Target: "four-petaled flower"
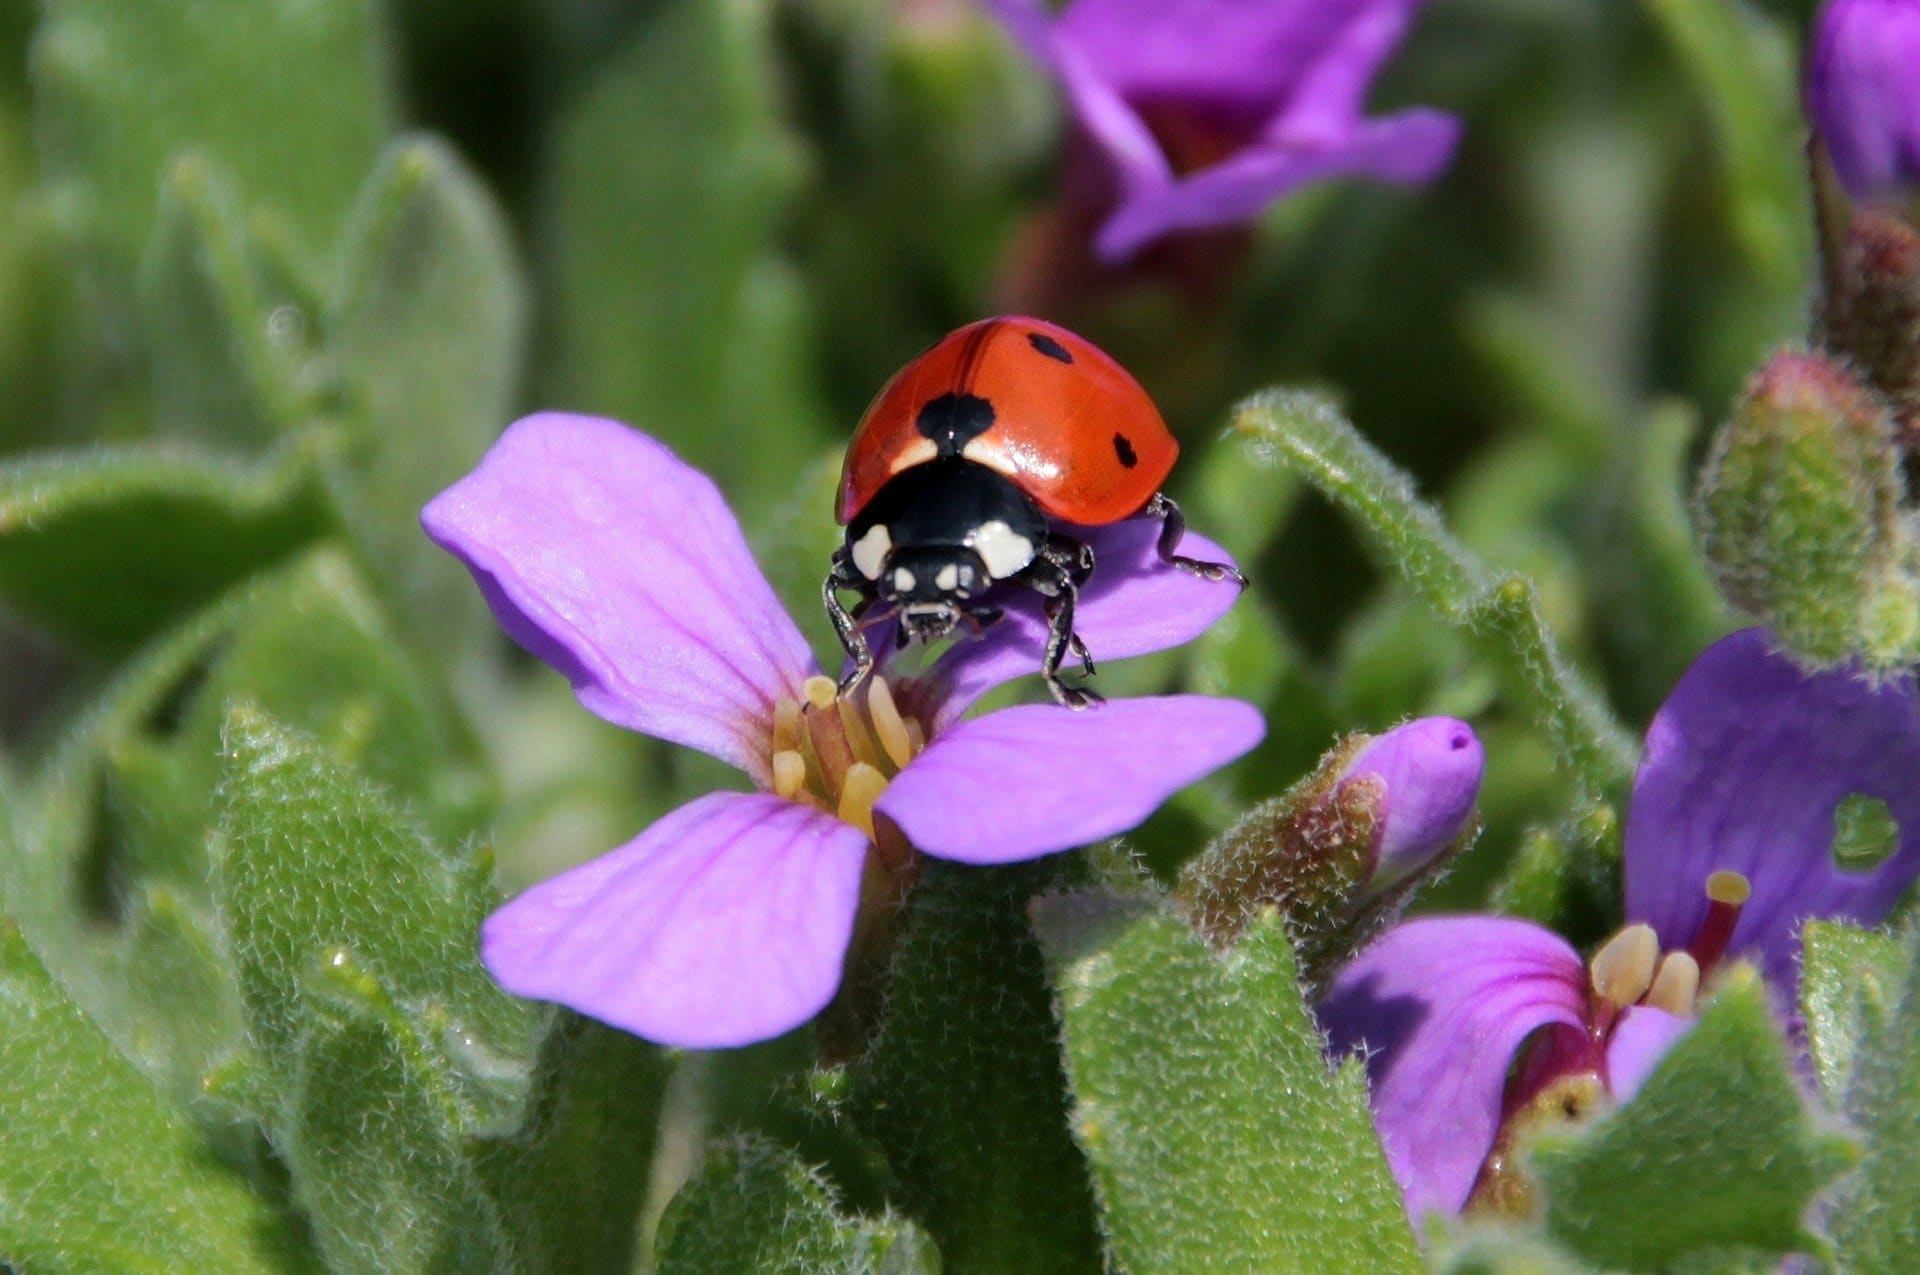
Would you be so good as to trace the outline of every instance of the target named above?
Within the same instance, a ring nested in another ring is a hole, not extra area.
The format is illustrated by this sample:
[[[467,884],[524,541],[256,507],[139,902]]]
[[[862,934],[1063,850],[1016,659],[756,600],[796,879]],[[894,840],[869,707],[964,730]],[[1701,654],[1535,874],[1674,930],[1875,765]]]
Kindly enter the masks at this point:
[[[1086,711],[1031,704],[959,721],[980,694],[1037,667],[1046,620],[1011,599],[1006,618],[979,638],[959,643],[918,678],[873,674],[850,698],[838,695],[752,558],[739,526],[714,485],[655,441],[613,420],[545,413],[515,423],[473,472],[434,500],[422,514],[427,533],[468,566],[504,629],[523,647],[568,677],[584,707],[615,724],[704,751],[742,769],[761,791],[712,793],[671,812],[625,846],[523,892],[491,916],[482,933],[483,958],[500,985],[517,994],[554,1001],[650,1039],[682,1047],[729,1047],[775,1036],[813,1017],[837,991],[865,886],[886,890],[909,875],[914,851],[971,864],[1010,863],[1078,846],[1133,828],[1173,792],[1253,748],[1265,730],[1258,712],[1241,702],[1186,694],[1115,701]],[[1201,633],[1231,605],[1236,593],[1162,564],[1154,551],[1159,522],[1141,519],[1087,533],[1099,565],[1081,597],[1076,629],[1107,660],[1174,646]],[[1184,552],[1225,562],[1219,547],[1189,535]]]
[[[1750,628],[1719,641],[1695,660],[1650,725],[1625,832],[1625,916],[1634,923],[1601,948],[1589,966],[1557,935],[1525,921],[1490,917],[1437,917],[1404,922],[1359,954],[1337,977],[1321,1011],[1336,1051],[1366,1049],[1377,1126],[1412,1215],[1465,1207],[1507,1120],[1556,1092],[1629,1096],[1689,1024],[1698,983],[1723,956],[1750,956],[1785,997],[1796,987],[1801,921],[1829,917],[1870,926],[1883,920],[1920,872],[1920,697],[1908,679],[1871,684],[1845,670],[1809,675],[1769,649],[1766,632]],[[1851,800],[1883,803],[1899,829],[1890,853],[1875,865],[1844,866],[1833,857],[1837,820]]]
[[[1882,200],[1920,192],[1920,0],[1828,0],[1815,18],[1806,65],[1805,92],[1807,113],[1826,145],[1839,178],[1855,199]]]
[[[1099,201],[1111,206],[1095,246],[1107,262],[1122,262],[1153,241],[1172,232],[1242,224],[1286,193],[1307,183],[1350,174],[1407,184],[1431,180],[1449,164],[1460,134],[1457,119],[1435,110],[1415,109],[1376,119],[1362,114],[1369,82],[1406,33],[1422,0],[1073,0],[1056,18],[1037,0],[981,0],[1035,58],[1060,81],[1080,134],[1101,160]]]

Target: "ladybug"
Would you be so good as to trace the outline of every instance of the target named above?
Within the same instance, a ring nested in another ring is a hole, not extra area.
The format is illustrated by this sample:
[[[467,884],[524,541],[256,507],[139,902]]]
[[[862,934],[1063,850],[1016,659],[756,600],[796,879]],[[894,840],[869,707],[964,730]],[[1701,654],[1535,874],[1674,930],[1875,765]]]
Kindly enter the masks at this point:
[[[1003,611],[987,601],[998,585],[1025,587],[1044,597],[1049,629],[1041,671],[1054,700],[1072,709],[1098,703],[1098,694],[1063,683],[1059,668],[1070,650],[1091,676],[1093,659],[1074,629],[1075,598],[1095,567],[1091,547],[1060,530],[1060,525],[1102,526],[1142,515],[1163,520],[1157,549],[1163,562],[1209,580],[1247,582],[1233,566],[1176,555],[1186,525],[1178,507],[1160,489],[1176,460],[1179,446],[1145,390],[1111,356],[1064,328],[1028,317],[998,317],[963,326],[942,339],[892,377],[867,410],[847,451],[836,518],[847,529],[822,589],[830,619],[853,665],[844,686],[858,685],[875,663],[863,628],[877,603],[879,618],[896,618],[899,642],[939,640],[964,621],[976,632],[999,619]],[[851,612],[841,603],[842,592],[858,595]]]

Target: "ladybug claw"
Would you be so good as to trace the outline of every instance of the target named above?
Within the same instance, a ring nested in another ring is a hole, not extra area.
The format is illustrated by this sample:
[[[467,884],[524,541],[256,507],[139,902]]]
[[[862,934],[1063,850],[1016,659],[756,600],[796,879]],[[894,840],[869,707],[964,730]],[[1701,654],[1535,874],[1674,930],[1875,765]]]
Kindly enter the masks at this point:
[[[1058,703],[1071,710],[1078,711],[1105,703],[1104,697],[1090,689],[1070,687],[1058,682],[1049,681],[1049,689]]]

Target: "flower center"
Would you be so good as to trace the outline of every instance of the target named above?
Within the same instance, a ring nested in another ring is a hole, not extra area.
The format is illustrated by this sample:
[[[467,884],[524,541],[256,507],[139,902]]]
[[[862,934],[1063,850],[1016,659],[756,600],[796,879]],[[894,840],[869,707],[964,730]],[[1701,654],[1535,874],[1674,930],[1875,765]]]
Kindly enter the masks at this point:
[[[873,805],[892,778],[926,747],[926,731],[919,718],[902,713],[887,677],[875,672],[848,696],[841,696],[833,679],[819,675],[809,678],[802,687],[803,700],[783,699],[775,707],[771,756],[774,791],[780,796],[822,809],[875,837]]]

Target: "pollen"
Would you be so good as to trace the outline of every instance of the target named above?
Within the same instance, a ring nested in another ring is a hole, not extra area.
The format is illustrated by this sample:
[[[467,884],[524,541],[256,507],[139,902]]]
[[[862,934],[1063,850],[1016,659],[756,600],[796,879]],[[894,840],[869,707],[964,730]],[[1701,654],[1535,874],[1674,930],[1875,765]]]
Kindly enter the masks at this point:
[[[799,698],[782,699],[774,708],[768,762],[774,794],[831,813],[877,840],[873,807],[891,780],[926,747],[926,730],[918,718],[903,713],[895,688],[884,675],[875,674],[846,696],[827,676],[813,676],[801,685]]]
[[[1597,951],[1589,964],[1593,991],[1600,1000],[1618,1009],[1636,1004],[1652,985],[1660,955],[1659,939],[1653,929],[1646,924],[1634,924],[1620,931]]]

